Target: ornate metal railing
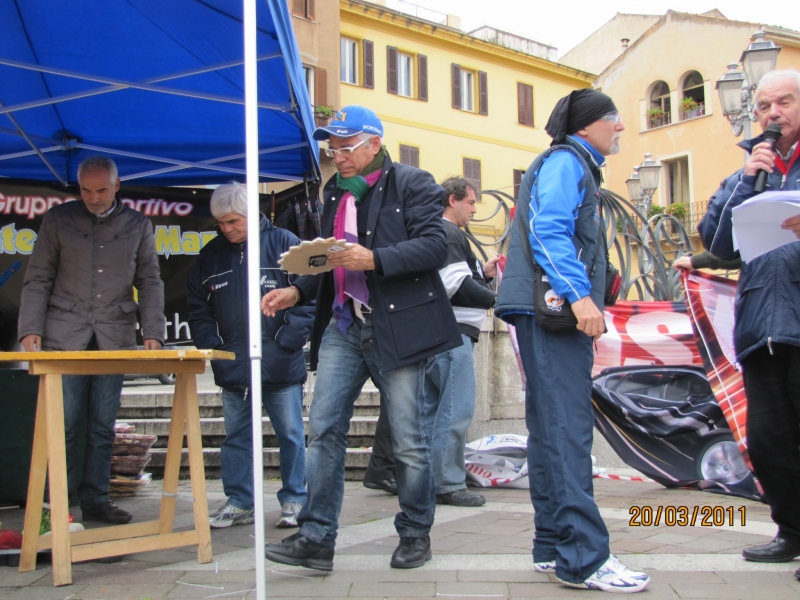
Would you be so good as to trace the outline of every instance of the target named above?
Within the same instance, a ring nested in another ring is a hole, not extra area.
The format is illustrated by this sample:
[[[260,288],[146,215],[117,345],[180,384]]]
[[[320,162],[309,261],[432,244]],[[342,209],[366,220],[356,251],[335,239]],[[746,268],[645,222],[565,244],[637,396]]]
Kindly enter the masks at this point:
[[[619,267],[622,283],[620,299],[657,300],[680,300],[684,296],[679,274],[672,268],[673,261],[691,251],[691,241],[681,222],[671,215],[657,215],[648,220],[633,204],[609,190],[602,189],[600,193],[607,245],[612,262]],[[496,190],[485,190],[481,195],[493,197],[498,203],[490,216],[472,222],[483,222],[491,220],[502,211],[505,217],[502,233],[492,242],[481,241],[466,227],[466,234],[486,261],[487,255],[485,248],[496,247],[499,254],[506,250],[511,228],[509,204],[516,205],[516,200],[507,193]]]

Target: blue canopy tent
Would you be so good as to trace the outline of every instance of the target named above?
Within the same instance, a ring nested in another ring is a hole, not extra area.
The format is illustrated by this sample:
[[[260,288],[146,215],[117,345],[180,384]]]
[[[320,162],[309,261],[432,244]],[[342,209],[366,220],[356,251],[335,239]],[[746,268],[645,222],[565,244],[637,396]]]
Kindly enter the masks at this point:
[[[122,180],[137,178],[144,185],[182,185],[222,183],[245,174],[245,142],[243,8],[241,0],[126,0],[53,2],[46,0],[11,0],[0,4],[0,176],[75,183],[78,163],[89,154],[108,154],[117,161]],[[317,144],[310,141],[314,120],[285,1],[261,0],[257,16],[259,179],[263,181],[298,181],[319,178]]]
[[[153,185],[199,185],[247,179],[249,214],[258,213],[258,181],[319,181],[318,145],[312,140],[313,114],[285,0],[73,0],[65,3],[48,0],[8,0],[0,4],[0,176],[75,184],[79,162],[91,154],[105,154],[117,161],[121,179]],[[248,246],[249,263],[248,284],[254,444],[254,470],[257,484],[263,471],[261,450],[260,323],[257,245]],[[255,561],[258,598],[265,595],[263,494],[255,493],[256,536]],[[248,220],[248,238],[258,237],[258,218]]]

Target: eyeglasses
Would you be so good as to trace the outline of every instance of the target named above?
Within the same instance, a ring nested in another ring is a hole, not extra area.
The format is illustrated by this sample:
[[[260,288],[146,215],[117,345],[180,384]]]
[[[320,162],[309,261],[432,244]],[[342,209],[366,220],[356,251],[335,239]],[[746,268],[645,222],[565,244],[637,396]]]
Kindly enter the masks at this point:
[[[622,117],[617,113],[613,113],[600,117],[600,120],[604,120],[609,122],[615,125],[622,122]]]
[[[344,147],[337,149],[332,148],[328,148],[324,149],[326,156],[330,158],[334,158],[338,154],[339,154],[345,157],[349,156],[359,147],[371,139],[372,138],[368,138],[351,147]]]

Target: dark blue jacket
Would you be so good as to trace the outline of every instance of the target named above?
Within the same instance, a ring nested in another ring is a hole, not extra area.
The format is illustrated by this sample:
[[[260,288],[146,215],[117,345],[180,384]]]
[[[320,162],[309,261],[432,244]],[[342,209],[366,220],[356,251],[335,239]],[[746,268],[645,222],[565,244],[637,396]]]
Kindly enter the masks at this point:
[[[598,192],[601,177],[599,167],[603,158],[592,149],[568,137],[563,143],[551,147],[534,160],[522,179],[510,240],[507,263],[495,308],[495,314],[505,321],[513,324],[515,314],[535,314],[533,285],[534,277],[529,255],[544,269],[555,292],[572,302],[589,295],[599,310],[603,311],[603,297],[605,289],[606,255],[603,248],[599,217],[599,199]],[[543,186],[539,179],[545,166],[549,170]],[[530,254],[521,244],[527,244],[533,250]]]
[[[366,237],[366,247],[374,252],[381,272],[366,271],[376,343],[382,360],[382,368],[388,371],[412,364],[463,344],[450,302],[438,273],[446,261],[447,245],[442,220],[442,199],[444,192],[429,173],[413,167],[392,162],[387,154],[380,179],[370,190]],[[333,271],[317,275],[299,277],[295,283],[302,291],[303,301],[317,299],[317,313],[312,336],[311,369],[316,368],[319,346],[323,333],[331,319],[334,296]],[[334,176],[323,189],[324,205],[321,223],[322,238],[332,237],[334,218],[343,192],[337,188]]]
[[[221,387],[242,390],[250,386],[250,360],[248,348],[247,267],[246,243],[233,244],[219,234],[202,249],[189,275],[187,283],[187,298],[191,331],[195,345],[201,349],[216,349],[235,352],[236,361],[211,361],[216,384]],[[314,304],[280,311],[272,319],[262,315],[262,382],[266,384],[283,385],[305,382],[307,376],[303,354],[303,348],[309,336],[314,318]],[[298,245],[301,241],[291,232],[275,227],[262,213],[260,225],[261,259],[261,296],[274,289],[289,287],[295,278],[280,269],[277,260],[291,246]]]
[[[735,313],[734,344],[738,360],[742,361],[755,349],[775,342],[800,346],[800,241],[785,245],[742,265],[739,277]],[[697,227],[705,248],[721,260],[732,260],[739,257],[739,252],[733,248],[732,225],[732,209],[755,195],[753,190],[755,176],[745,176],[741,169],[725,180],[709,202],[707,213]],[[776,168],[768,177],[765,191],[800,190],[800,161],[796,161],[783,183],[781,174]],[[748,151],[764,140],[762,136],[738,144]]]

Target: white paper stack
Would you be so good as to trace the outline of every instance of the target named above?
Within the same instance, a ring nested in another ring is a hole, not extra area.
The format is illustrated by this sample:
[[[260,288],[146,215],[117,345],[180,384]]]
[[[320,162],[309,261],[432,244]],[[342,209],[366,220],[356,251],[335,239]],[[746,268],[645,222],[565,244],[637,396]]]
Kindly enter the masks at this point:
[[[748,200],[733,209],[733,226],[734,244],[738,249],[743,261],[748,262],[783,245],[799,241],[793,231],[781,229],[781,224],[788,218],[800,215],[800,191],[778,191],[762,193]]]

